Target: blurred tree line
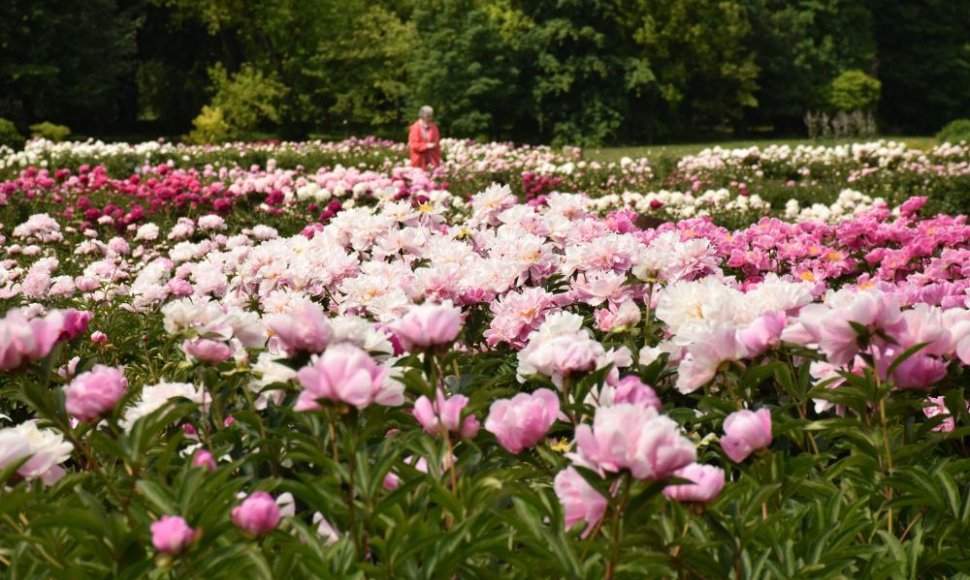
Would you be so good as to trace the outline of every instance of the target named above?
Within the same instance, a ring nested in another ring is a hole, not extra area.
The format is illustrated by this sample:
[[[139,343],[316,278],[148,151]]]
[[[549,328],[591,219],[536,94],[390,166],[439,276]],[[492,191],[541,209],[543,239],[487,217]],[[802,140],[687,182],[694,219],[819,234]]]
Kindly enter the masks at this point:
[[[970,117],[970,4],[949,0],[83,0],[5,0],[0,3],[0,115],[23,127],[42,121],[65,124],[78,133],[92,135],[190,135],[199,140],[245,137],[264,132],[291,138],[372,133],[399,138],[421,104],[433,105],[445,135],[585,145],[609,142],[638,143],[730,133],[803,134],[806,111],[834,111],[832,83],[847,72],[869,81],[882,91],[859,106],[873,108],[883,133],[933,133],[953,118]]]

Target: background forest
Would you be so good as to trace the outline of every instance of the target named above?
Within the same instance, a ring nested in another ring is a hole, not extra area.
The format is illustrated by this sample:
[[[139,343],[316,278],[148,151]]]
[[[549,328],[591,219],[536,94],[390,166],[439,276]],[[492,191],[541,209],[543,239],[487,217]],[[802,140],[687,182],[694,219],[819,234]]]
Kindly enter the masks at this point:
[[[371,133],[399,139],[420,104],[434,105],[443,132],[448,136],[583,145],[651,142],[705,138],[723,134],[779,136],[804,135],[806,112],[834,115],[839,109],[871,112],[882,134],[929,134],[954,119],[970,116],[970,5],[944,0],[609,0],[84,0],[6,0],[0,4],[0,117],[9,119],[26,135],[28,126],[44,121],[67,125],[77,135],[122,138],[164,135],[205,142],[266,136],[294,139]]]

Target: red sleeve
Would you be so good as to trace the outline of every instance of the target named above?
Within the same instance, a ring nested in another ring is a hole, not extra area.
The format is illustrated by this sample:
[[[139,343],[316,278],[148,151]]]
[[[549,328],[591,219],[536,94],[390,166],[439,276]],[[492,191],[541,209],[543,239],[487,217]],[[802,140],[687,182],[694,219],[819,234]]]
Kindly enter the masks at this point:
[[[416,122],[410,128],[408,141],[409,149],[415,152],[422,152],[425,150],[425,146],[421,138],[421,131],[419,126]]]

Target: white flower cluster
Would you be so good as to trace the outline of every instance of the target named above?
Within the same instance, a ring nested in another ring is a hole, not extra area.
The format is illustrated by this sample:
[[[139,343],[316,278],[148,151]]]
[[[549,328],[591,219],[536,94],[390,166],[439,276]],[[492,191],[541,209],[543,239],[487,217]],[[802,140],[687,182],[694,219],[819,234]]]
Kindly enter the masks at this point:
[[[871,210],[877,207],[886,207],[886,201],[881,198],[874,198],[850,189],[844,189],[840,193],[836,201],[830,205],[818,203],[803,208],[796,199],[791,199],[785,204],[784,217],[789,220],[796,221],[820,221],[830,223],[836,223],[850,219],[857,215]]]
[[[845,167],[852,169],[869,168],[892,168],[908,163],[910,169],[917,167],[934,167],[939,162],[956,158],[966,158],[970,153],[970,146],[947,144],[940,145],[928,150],[912,148],[901,142],[878,140],[878,141],[830,146],[818,145],[770,145],[763,148],[753,146],[745,148],[727,149],[719,147],[707,148],[695,155],[686,156],[678,162],[678,171],[688,176],[697,177],[724,171],[736,173],[756,173],[770,167],[807,177],[815,169]]]
[[[632,209],[645,214],[662,212],[672,217],[681,218],[712,216],[723,214],[766,214],[770,212],[770,204],[757,195],[733,195],[726,189],[722,188],[715,190],[708,190],[698,194],[663,190],[645,193],[630,192],[600,196],[588,202],[591,210],[603,213],[619,209]]]

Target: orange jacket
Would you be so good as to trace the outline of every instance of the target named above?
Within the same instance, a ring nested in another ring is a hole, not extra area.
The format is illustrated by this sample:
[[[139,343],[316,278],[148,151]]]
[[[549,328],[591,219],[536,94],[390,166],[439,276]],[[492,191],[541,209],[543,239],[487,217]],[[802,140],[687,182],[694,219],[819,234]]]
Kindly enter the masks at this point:
[[[425,169],[438,166],[441,162],[440,139],[440,135],[437,126],[433,123],[430,125],[429,136],[427,140],[423,140],[422,133],[421,121],[418,120],[410,126],[408,142],[410,153],[411,166]]]

